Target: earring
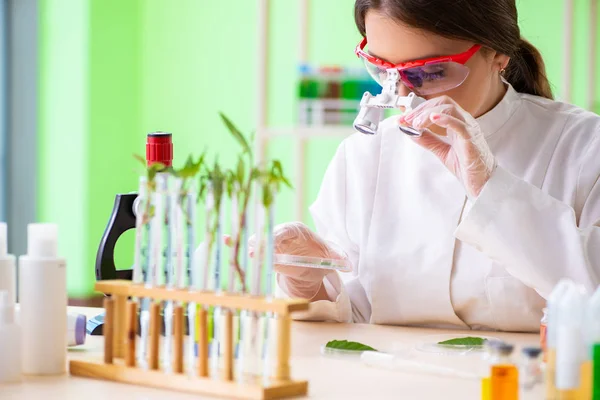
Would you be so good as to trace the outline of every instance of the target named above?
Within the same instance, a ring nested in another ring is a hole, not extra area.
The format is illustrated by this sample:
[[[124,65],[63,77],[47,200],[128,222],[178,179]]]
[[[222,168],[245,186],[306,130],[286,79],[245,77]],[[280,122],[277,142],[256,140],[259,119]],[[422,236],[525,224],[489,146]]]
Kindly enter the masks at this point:
[[[502,77],[503,75],[504,77],[506,70],[505,68],[501,68],[501,70],[499,72]]]

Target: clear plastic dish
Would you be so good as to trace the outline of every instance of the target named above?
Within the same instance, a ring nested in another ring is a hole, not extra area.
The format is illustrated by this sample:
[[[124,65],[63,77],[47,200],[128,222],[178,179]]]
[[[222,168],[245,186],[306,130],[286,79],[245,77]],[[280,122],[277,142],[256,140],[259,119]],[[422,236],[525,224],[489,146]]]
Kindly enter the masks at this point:
[[[416,349],[423,352],[441,354],[460,355],[464,355],[472,353],[479,353],[485,349],[485,344],[479,345],[462,345],[438,344],[441,342],[453,339],[469,337],[478,337],[490,341],[495,340],[499,340],[498,338],[473,334],[442,334],[440,335],[430,335],[425,337],[415,345]]]
[[[342,272],[349,272],[353,269],[349,260],[324,258],[303,256],[284,254],[274,254],[274,263],[282,265],[301,267],[323,269],[336,270]]]

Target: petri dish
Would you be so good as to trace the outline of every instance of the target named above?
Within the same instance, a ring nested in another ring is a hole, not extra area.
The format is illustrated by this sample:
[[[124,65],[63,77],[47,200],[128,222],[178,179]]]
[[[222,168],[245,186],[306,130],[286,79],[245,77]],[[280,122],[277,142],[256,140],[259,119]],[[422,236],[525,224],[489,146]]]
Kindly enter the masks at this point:
[[[352,266],[349,260],[324,258],[303,256],[284,254],[274,254],[274,264],[300,267],[335,270],[342,272],[349,272],[352,270]]]
[[[461,345],[439,344],[441,342],[454,339],[469,337],[475,337],[490,341],[495,340],[499,340],[498,338],[487,336],[482,336],[474,334],[443,334],[439,335],[430,335],[425,337],[415,345],[416,349],[423,352],[445,355],[465,355],[473,353],[477,354],[485,350],[485,344],[479,345]]]

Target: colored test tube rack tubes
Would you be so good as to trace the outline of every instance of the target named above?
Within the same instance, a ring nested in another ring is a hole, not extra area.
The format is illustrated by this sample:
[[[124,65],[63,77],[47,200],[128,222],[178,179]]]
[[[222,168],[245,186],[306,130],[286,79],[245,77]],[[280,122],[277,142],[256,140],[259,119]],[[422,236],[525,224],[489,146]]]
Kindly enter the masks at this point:
[[[105,341],[102,359],[98,361],[70,360],[70,373],[75,376],[101,379],[170,390],[246,399],[282,398],[307,394],[308,381],[291,379],[290,367],[291,313],[308,310],[308,301],[300,299],[275,299],[262,296],[206,291],[186,288],[176,289],[163,286],[148,287],[142,284],[121,280],[109,280],[96,282],[95,289],[109,295],[104,304],[106,313],[104,328]],[[234,358],[233,310],[261,313],[269,313],[275,316],[275,334],[268,337],[276,341],[272,376],[268,379],[261,375],[241,377],[235,375]],[[207,314],[201,310],[211,307],[220,307],[228,311],[224,319],[224,359],[219,376],[209,376],[208,331]],[[186,367],[183,354],[185,336],[183,309],[185,303],[192,303],[200,305],[196,328],[199,334],[197,362]],[[138,302],[130,299],[150,299],[150,340],[147,369],[136,363],[136,347],[139,340],[137,318]],[[173,340],[173,360],[162,360],[171,364],[169,369],[162,368],[159,359],[161,342],[160,329],[160,306],[165,301],[178,302],[174,314],[174,326],[172,337],[162,338],[163,346],[165,340]]]

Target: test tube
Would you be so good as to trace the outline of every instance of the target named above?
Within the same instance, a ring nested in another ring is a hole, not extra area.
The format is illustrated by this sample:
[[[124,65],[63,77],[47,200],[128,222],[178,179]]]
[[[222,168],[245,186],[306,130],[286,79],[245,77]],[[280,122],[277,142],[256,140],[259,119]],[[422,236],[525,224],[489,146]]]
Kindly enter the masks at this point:
[[[273,283],[274,261],[274,234],[275,212],[275,193],[273,193],[273,200],[266,210],[267,217],[266,232],[266,240],[267,246],[265,256],[266,279],[265,286],[265,294],[267,297],[271,297],[273,293]]]
[[[215,292],[221,292],[223,289],[222,256],[223,219],[225,200],[225,191],[222,187],[220,199],[215,199],[216,208],[212,211],[216,219],[216,237],[214,240],[215,249],[214,268],[213,272],[214,282],[214,288]],[[222,363],[223,343],[222,337],[224,333],[223,324],[224,310],[218,306],[213,308],[212,339],[210,350],[211,373],[216,374]]]
[[[236,267],[239,258],[238,257],[239,253],[236,255],[236,247],[239,246],[238,239],[242,232],[240,225],[241,220],[240,215],[240,211],[238,198],[240,191],[239,184],[236,183],[233,188],[231,195],[231,232],[232,244],[230,247],[229,274],[228,291],[231,293],[237,292],[239,287],[238,283]],[[235,310],[230,310],[233,314],[234,344],[233,342],[234,355],[238,353],[239,339],[240,313]]]
[[[168,179],[168,193],[165,199],[167,214],[166,223],[167,233],[166,237],[167,255],[164,271],[166,287],[170,289],[174,288],[176,283],[175,276],[175,268],[176,260],[181,257],[181,253],[177,252],[177,245],[180,241],[180,232],[178,222],[180,218],[180,204],[179,199],[181,190],[182,182],[180,178]],[[163,362],[166,371],[170,372],[173,368],[171,363],[173,351],[172,345],[174,301],[166,301],[164,309],[165,337],[165,342],[163,348]]]
[[[214,207],[214,198],[210,183],[206,191],[204,214],[205,212],[205,225],[204,240],[198,248],[198,252],[195,255],[195,262],[200,262],[200,269],[193,273],[194,286],[205,291],[209,290],[210,286],[210,258],[212,246],[211,241],[215,238],[212,238],[211,221],[211,212]],[[205,324],[208,319],[209,313],[209,307],[203,304],[198,317],[201,320],[199,326],[202,331],[196,332],[195,329],[197,308],[195,304],[190,303],[188,312],[188,316],[190,323],[190,337],[193,338],[189,353],[189,357],[194,358],[195,345],[196,337],[198,337],[198,353],[199,363],[198,370],[200,376],[208,376],[209,369],[208,364],[208,353],[211,351],[206,347],[210,346],[210,332]]]
[[[251,339],[251,313],[247,310],[241,310],[239,320],[239,341],[237,363],[237,368],[238,372],[237,376],[239,381],[243,381],[245,378],[244,374],[248,373],[252,370],[250,360],[251,353],[250,349]],[[250,213],[251,205],[249,201],[245,211],[245,219],[242,225],[241,247],[242,259],[242,269],[245,275],[245,286],[247,290],[251,290],[250,279],[251,271],[249,267],[248,242],[249,238],[248,231],[248,227],[250,220]]]
[[[132,279],[134,283],[143,283],[147,272],[148,262],[149,228],[150,230],[149,217],[150,202],[148,200],[147,186],[148,187],[147,177],[143,176],[139,178],[138,201],[136,211],[136,226],[135,241],[134,260],[133,277]]]
[[[235,265],[237,261],[235,251],[235,247],[237,240],[239,228],[239,213],[238,200],[239,186],[236,184],[232,192],[231,201],[231,232],[232,244],[230,254],[229,267],[228,290],[231,293],[235,291],[236,285],[236,272]]]
[[[196,210],[197,196],[195,183],[190,181],[184,195],[184,202],[185,218],[182,219],[185,221],[185,247],[186,255],[185,270],[187,277],[187,284],[192,290],[196,289],[200,289],[200,271],[196,263]],[[186,361],[189,371],[192,375],[195,371],[196,329],[196,317],[197,303],[190,302],[188,305],[188,328],[189,336]],[[185,287],[184,274],[180,274],[179,287]]]
[[[136,229],[133,276],[133,283],[138,284],[145,283],[148,276],[149,260],[151,246],[150,235],[150,207],[151,203],[150,198],[153,194],[148,192],[148,179],[144,176],[139,178],[138,201],[136,212]],[[140,347],[138,347],[136,356],[138,363],[145,359],[146,351],[147,330],[148,326],[146,325],[146,330],[142,330],[142,338]],[[149,318],[149,299],[141,299],[142,308],[141,313],[142,321],[145,317]],[[133,299],[139,302],[140,299]],[[139,365],[143,366],[144,362]]]
[[[266,232],[265,230],[266,240],[265,266],[266,274],[264,295],[269,299],[273,294],[274,251],[275,196],[277,195],[273,189],[271,204],[265,210],[267,215]],[[275,351],[277,343],[276,324],[276,316],[272,313],[268,313],[264,315],[264,336],[263,365],[264,363],[263,374],[265,379],[269,379],[272,371]]]
[[[163,245],[163,241],[165,194],[166,178],[164,174],[157,174],[155,178],[156,183],[154,192],[149,192],[149,199],[152,199],[154,213],[151,217],[150,224],[150,238],[148,268],[145,281],[146,287],[151,287],[156,286],[160,272],[161,266],[163,259],[162,253]],[[141,308],[142,308],[140,320],[141,336],[140,355],[137,363],[142,367],[148,368],[148,342],[150,327],[150,299],[143,298]]]
[[[261,187],[257,184],[254,201],[254,220],[256,240],[256,247],[254,250],[254,256],[252,261],[251,288],[251,293],[256,296],[262,295],[261,286],[261,280],[263,275],[264,247],[264,209],[261,202]],[[248,365],[250,372],[257,375],[261,374],[261,357],[263,348],[264,330],[264,319],[260,313],[256,312],[252,312],[250,316],[250,324],[249,331],[250,339],[248,344],[249,348]]]
[[[206,253],[204,254],[206,266],[204,273],[204,278],[203,285],[205,290],[212,289],[216,292],[219,290],[220,280],[220,270],[219,266],[220,262],[219,231],[220,217],[219,213],[220,201],[215,194],[214,182],[210,182],[207,189],[205,214],[206,226],[205,238],[206,248]],[[208,315],[209,367],[211,374],[216,372],[218,360],[218,345],[215,333],[216,329],[215,324],[218,323],[215,318],[216,308],[205,308]],[[215,232],[217,233],[213,234],[213,226],[216,226]],[[215,248],[213,259],[213,248]],[[212,276],[209,274],[212,269]]]

